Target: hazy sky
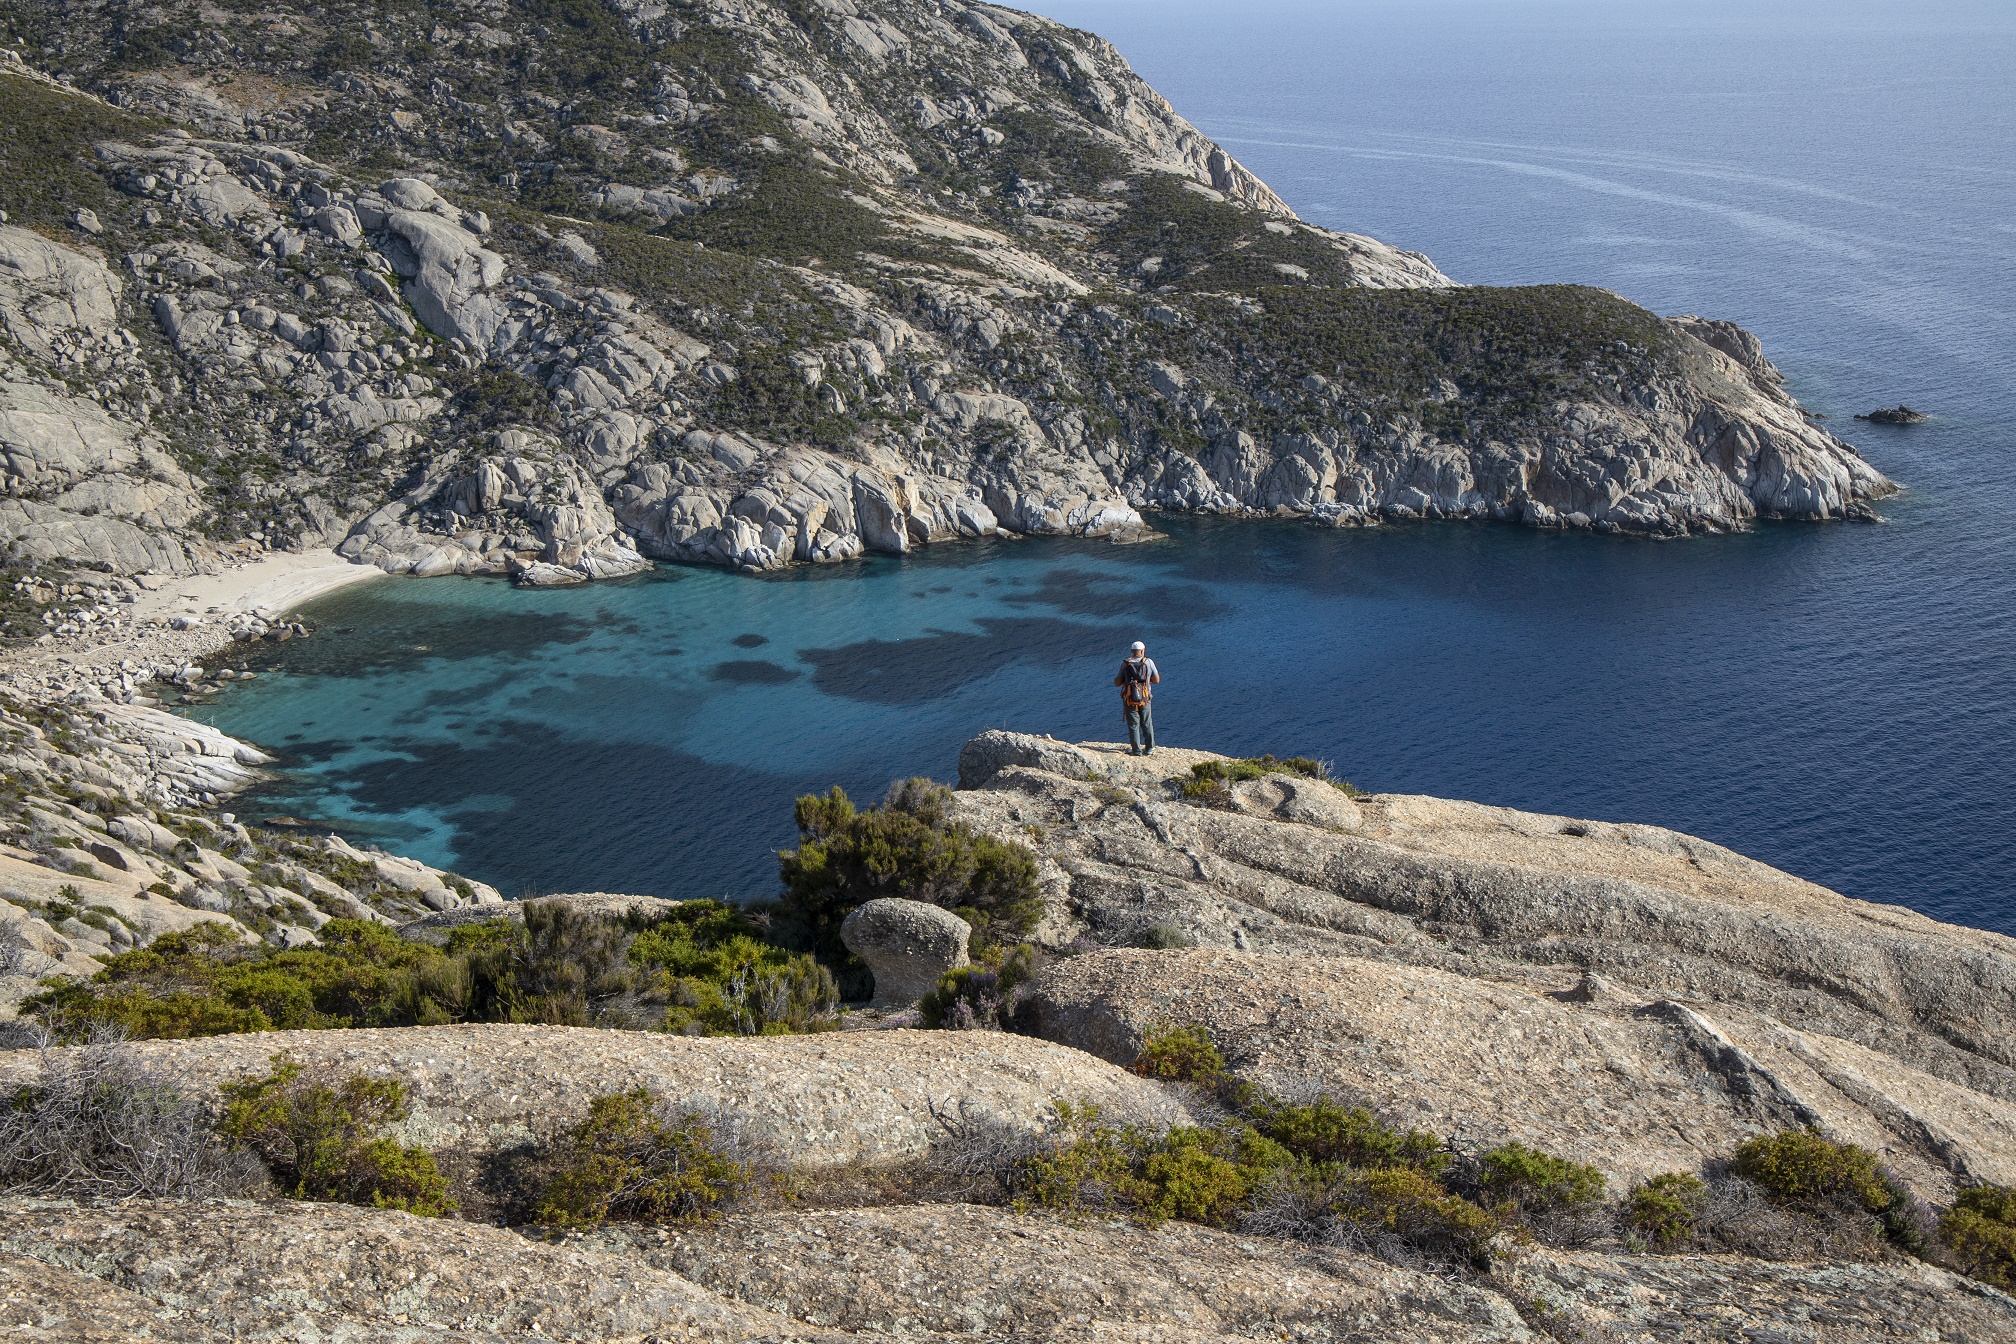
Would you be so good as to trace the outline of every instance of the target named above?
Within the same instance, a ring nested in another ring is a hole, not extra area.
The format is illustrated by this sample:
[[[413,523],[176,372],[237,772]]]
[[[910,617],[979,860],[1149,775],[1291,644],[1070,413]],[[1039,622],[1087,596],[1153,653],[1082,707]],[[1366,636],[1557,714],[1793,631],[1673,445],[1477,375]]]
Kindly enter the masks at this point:
[[[1137,26],[1146,13],[1165,17],[1173,24],[1219,24],[1230,18],[1253,24],[1283,21],[1419,21],[1426,15],[1469,16],[1542,27],[1597,21],[1607,27],[1731,27],[1764,30],[1815,28],[1833,32],[1867,29],[1921,32],[1941,30],[2016,32],[2016,4],[2009,0],[1026,0],[1012,6],[1042,14],[1079,27],[1100,31],[1102,17]]]

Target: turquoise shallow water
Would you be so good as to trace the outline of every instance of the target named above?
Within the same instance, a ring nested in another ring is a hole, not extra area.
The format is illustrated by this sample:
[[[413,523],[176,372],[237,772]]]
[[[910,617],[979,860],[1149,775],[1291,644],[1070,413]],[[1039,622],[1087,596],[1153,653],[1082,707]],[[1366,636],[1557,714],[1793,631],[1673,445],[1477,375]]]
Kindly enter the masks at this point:
[[[1767,526],[1748,536],[1656,544],[1452,524],[1335,534],[1291,524],[1169,523],[1169,544],[994,543],[761,580],[693,570],[554,594],[461,580],[372,584],[316,605],[321,635],[281,649],[286,665],[200,712],[221,727],[292,752],[297,771],[259,807],[314,816],[517,892],[598,886],[676,895],[767,895],[795,793],[837,782],[869,795],[911,771],[950,777],[959,742],[999,724],[1070,737],[1119,735],[1109,663],[1138,631],[1151,641],[1168,680],[1157,713],[1165,741],[1230,750],[1316,753],[1362,785],[1681,827],[1850,893],[2016,934],[2016,469],[2016,91],[2016,21],[1998,5],[1218,4],[1195,0],[1048,0],[1048,13],[1107,32],[1182,107],[1313,218],[1420,248],[1464,281],[1579,280],[1609,286],[1657,310],[1734,317],[1759,331],[1797,390],[1912,492],[1884,507],[1888,526]],[[1854,425],[1851,413],[1904,399],[1939,413],[1912,431]]]
[[[868,796],[910,772],[950,778],[960,742],[989,725],[1104,739],[1121,734],[1111,677],[1126,641],[1145,637],[1166,674],[1157,710],[1163,741],[1240,753],[1317,754],[1365,786],[1687,828],[1852,893],[1999,924],[1979,896],[2008,869],[2012,815],[2005,757],[1989,743],[2010,726],[1927,712],[1943,694],[1976,701],[2007,647],[1936,657],[1888,627],[1839,577],[1890,565],[1899,530],[1780,526],[1710,545],[1676,545],[1477,527],[1328,532],[1299,525],[1170,521],[1171,541],[1137,549],[1069,542],[988,543],[760,580],[695,569],[559,593],[519,593],[496,581],[389,581],[336,595],[309,609],[323,632],[279,650],[285,666],[235,690],[201,716],[292,755],[293,782],[258,800],[264,810],[315,816],[516,892],[578,887],[740,897],[769,894],[794,795],[836,783]]]

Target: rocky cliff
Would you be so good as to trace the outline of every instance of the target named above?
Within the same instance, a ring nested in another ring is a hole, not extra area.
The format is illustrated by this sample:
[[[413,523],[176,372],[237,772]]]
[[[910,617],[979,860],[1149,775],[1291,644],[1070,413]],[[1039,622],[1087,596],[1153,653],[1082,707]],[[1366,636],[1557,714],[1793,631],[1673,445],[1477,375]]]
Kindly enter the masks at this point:
[[[613,576],[661,558],[763,569],[995,532],[1136,535],[1153,509],[1300,514],[1334,523],[1458,516],[1665,534],[1740,528],[1754,517],[1859,518],[1889,482],[1792,403],[1752,337],[1724,322],[1654,316],[1600,290],[1459,288],[1422,256],[1311,225],[1181,117],[1100,38],[1005,8],[921,0],[450,3],[266,8],[251,27],[205,3],[123,7],[31,0],[0,17],[14,46],[0,60],[0,294],[0,535],[16,557],[92,560],[125,572],[203,567],[221,542],[329,546],[402,573],[513,572],[536,584]]]

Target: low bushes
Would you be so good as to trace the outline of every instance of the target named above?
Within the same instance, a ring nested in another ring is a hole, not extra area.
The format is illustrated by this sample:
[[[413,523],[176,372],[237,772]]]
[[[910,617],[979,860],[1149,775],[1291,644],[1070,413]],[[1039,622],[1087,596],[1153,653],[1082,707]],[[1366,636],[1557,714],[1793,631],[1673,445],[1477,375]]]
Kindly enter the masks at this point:
[[[265,1181],[257,1163],[219,1142],[204,1108],[163,1078],[147,1070],[115,1044],[95,1044],[66,1055],[46,1055],[36,1083],[18,1086],[0,1107],[0,1190],[70,1198],[195,1198],[252,1194]]]
[[[1836,1141],[1811,1130],[1795,1130],[1749,1140],[1738,1148],[1732,1166],[1737,1173],[1754,1181],[1780,1199],[1818,1206],[1848,1205],[1872,1213],[1883,1213],[1897,1198],[1874,1153],[1855,1145]]]
[[[1288,774],[1330,783],[1348,796],[1363,797],[1363,792],[1348,782],[1331,778],[1327,763],[1306,757],[1275,758],[1269,754],[1260,757],[1198,762],[1191,767],[1191,778],[1183,782],[1182,792],[1185,797],[1208,802],[1222,800],[1232,783],[1258,779],[1270,774]]]
[[[1452,1157],[1438,1136],[1418,1129],[1399,1130],[1379,1122],[1367,1106],[1348,1107],[1334,1098],[1320,1097],[1308,1104],[1290,1105],[1264,1100],[1253,1108],[1262,1132],[1315,1164],[1361,1168],[1406,1167],[1437,1178],[1449,1167]]]
[[[1488,1191],[1452,1188],[1458,1157],[1433,1133],[1385,1125],[1368,1109],[1328,1095],[1290,1101],[1232,1077],[1210,1033],[1196,1025],[1166,1024],[1149,1033],[1133,1069],[1144,1076],[1206,1089],[1204,1101],[1225,1117],[1213,1124],[1156,1131],[1104,1123],[1095,1107],[1059,1105],[1055,1133],[1041,1149],[1016,1160],[1005,1180],[1015,1205],[1075,1212],[1114,1210],[1150,1222],[1173,1218],[1322,1243],[1360,1246],[1408,1264],[1487,1266],[1493,1239],[1517,1227],[1518,1205],[1508,1200],[1487,1207]],[[1579,1195],[1588,1184],[1587,1170],[1524,1149],[1489,1153],[1507,1190],[1518,1180],[1551,1193],[1563,1187]]]
[[[997,948],[980,963],[948,971],[933,990],[924,995],[919,1004],[922,1023],[926,1028],[964,1030],[1013,1030],[1017,1013],[1040,966],[1040,958],[1032,945],[1024,944],[1005,954]]]
[[[1097,1105],[1059,1103],[1056,1108],[1058,1142],[1025,1160],[1013,1177],[1017,1208],[1044,1208],[1066,1211],[1115,1210],[1151,1223],[1175,1218],[1228,1227],[1247,1200],[1274,1173],[1293,1165],[1293,1155],[1247,1126],[1179,1127],[1164,1131],[1102,1123]]]
[[[573,1227],[613,1220],[658,1223],[698,1220],[749,1186],[758,1176],[756,1165],[725,1143],[715,1124],[696,1112],[680,1112],[645,1088],[594,1098],[588,1117],[570,1131],[557,1154],[559,1168],[535,1208],[535,1220],[548,1226]]]
[[[840,973],[844,990],[865,998],[867,973],[846,950],[839,937],[840,924],[855,907],[880,897],[897,897],[938,905],[963,917],[974,928],[977,955],[991,946],[1014,946],[1033,928],[1043,912],[1035,856],[1025,847],[980,834],[949,818],[951,790],[928,779],[910,779],[893,787],[880,807],[860,811],[837,785],[825,796],[809,795],[796,800],[799,848],[780,853],[782,935]]]
[[[1599,1169],[1541,1152],[1514,1141],[1482,1154],[1477,1182],[1481,1190],[1495,1202],[1515,1208],[1523,1214],[1601,1204],[1607,1180]]]
[[[684,903],[639,933],[629,948],[629,961],[645,978],[639,989],[646,1001],[665,1003],[663,1029],[691,1034],[732,1035],[773,1035],[830,1029],[837,1022],[838,988],[831,972],[807,955],[792,953],[756,938],[747,917],[732,907],[712,901]]]
[[[270,1075],[223,1087],[225,1110],[217,1131],[256,1152],[290,1198],[398,1209],[424,1216],[440,1216],[458,1207],[447,1193],[447,1183],[430,1152],[378,1135],[377,1131],[409,1115],[404,1083],[398,1080],[312,1075],[284,1052],[273,1057]]]
[[[1963,1272],[2006,1292],[2016,1292],[2016,1189],[1997,1186],[1983,1186],[1960,1192],[1952,1209],[1939,1222],[1938,1237]]]
[[[204,924],[112,958],[92,980],[58,985],[24,1003],[24,1012],[70,1041],[110,1028],[132,1039],[193,1037],[247,1031],[492,1022],[530,1022],[669,1030],[705,1034],[769,1034],[820,1029],[833,1023],[838,993],[831,976],[810,957],[767,944],[747,915],[720,902],[695,900],[656,916],[592,914],[536,902],[525,905],[523,922],[501,918],[453,929],[443,948],[403,940],[380,924],[335,919],[321,927],[319,947],[284,949],[240,942],[222,924]]]
[[[1709,1195],[1708,1185],[1692,1173],[1674,1172],[1654,1176],[1633,1187],[1629,1194],[1627,1220],[1629,1227],[1650,1249],[1662,1251],[1680,1249],[1689,1243]]]
[[[92,980],[64,983],[25,1001],[22,1013],[52,1027],[63,1040],[79,1040],[110,1027],[133,1039],[206,1036],[233,1032],[384,1024],[374,1010],[389,998],[402,971],[438,955],[434,949],[403,941],[379,924],[356,920],[334,920],[322,926],[320,947],[280,949],[264,944],[245,944],[223,923],[202,923],[185,932],[164,934],[146,947],[114,956]]]
[[[1512,1226],[1505,1215],[1452,1192],[1438,1178],[1440,1155],[1419,1152],[1421,1135],[1394,1133],[1331,1100],[1296,1107],[1265,1100],[1260,1109],[1211,1126],[1176,1127],[1164,1132],[1103,1123],[1095,1106],[1058,1105],[1056,1134],[1044,1149],[1022,1158],[1006,1178],[1016,1206],[1076,1213],[1116,1211],[1152,1224],[1172,1218],[1328,1244],[1357,1245],[1412,1263],[1488,1266],[1491,1240]],[[1363,1164],[1332,1156],[1343,1151],[1367,1159]]]
[[[1215,1085],[1226,1076],[1225,1060],[1206,1029],[1196,1025],[1165,1024],[1150,1031],[1131,1069],[1142,1076],[1165,1081],[1187,1082],[1205,1086]]]

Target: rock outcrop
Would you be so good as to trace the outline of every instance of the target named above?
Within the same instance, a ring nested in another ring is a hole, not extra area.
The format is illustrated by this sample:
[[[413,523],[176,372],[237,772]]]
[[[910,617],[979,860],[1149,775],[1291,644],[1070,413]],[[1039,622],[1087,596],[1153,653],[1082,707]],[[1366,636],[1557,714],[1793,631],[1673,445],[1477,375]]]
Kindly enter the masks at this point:
[[[874,976],[874,1008],[899,1009],[914,1005],[925,994],[931,991],[946,972],[968,964],[968,943],[972,930],[966,921],[940,907],[912,900],[884,898],[867,902],[849,913],[839,930],[845,947],[867,964]]]
[[[60,83],[9,54],[0,66],[0,103],[69,137],[47,153],[85,166],[0,228],[1,542],[15,557],[182,573],[216,562],[218,540],[290,547],[331,545],[399,574],[509,573],[531,586],[621,576],[657,559],[765,570],[1006,532],[1133,539],[1154,510],[1297,515],[1344,526],[1397,518],[1483,518],[1662,535],[1743,528],[1755,517],[1862,518],[1891,484],[1800,410],[1750,333],[1706,318],[1660,320],[1601,290],[1461,288],[1422,256],[1310,224],[1137,77],[1107,42],[1011,9],[892,0],[825,7],[704,0],[674,16],[632,6],[592,38],[509,3],[474,29],[372,18],[433,55],[409,70],[396,54],[331,72],[305,9],[265,39],[135,74],[118,40],[81,5],[44,6]],[[601,80],[605,122],[575,124],[561,69],[646,71]],[[273,99],[238,107],[215,81],[222,65]],[[200,25],[192,0],[172,0],[160,24]]]
[[[247,940],[261,935],[281,946],[313,945],[317,930],[334,917],[397,923],[429,910],[503,909],[496,890],[404,857],[355,848],[334,835],[303,837],[257,835],[216,806],[250,783],[268,756],[249,744],[141,701],[134,676],[145,672],[131,663],[102,683],[51,696],[42,685],[21,699],[0,695],[0,768],[20,794],[0,824],[0,1020],[13,1017],[18,1004],[51,977],[86,977],[101,969],[101,958],[147,946],[158,936],[212,922]]]
[[[1444,1281],[1348,1252],[1316,1252],[1180,1223],[1145,1229],[1119,1220],[1078,1224],[984,1207],[938,1204],[736,1217],[678,1233],[667,1242],[615,1232],[591,1242],[680,1274],[705,1287],[819,1327],[870,1336],[915,1335],[1027,1339],[1077,1337],[1090,1322],[1095,1335],[1201,1341],[1288,1335],[1476,1344],[1537,1340],[1508,1302],[1488,1290]]]
[[[1810,1235],[1803,1260],[1640,1252],[1605,1211],[1578,1232],[1495,1238],[1487,1264],[1431,1274],[1363,1227],[1283,1236],[1264,1208],[1230,1228],[1029,1212],[1007,1194],[1068,1100],[1138,1134],[1216,1121],[1221,1098],[1122,1069],[1166,1026],[1204,1026],[1236,1075],[1292,1098],[1316,1087],[1475,1153],[1510,1140],[1597,1165],[1615,1195],[1657,1172],[1709,1173],[1747,1138],[1806,1125],[1875,1150],[1897,1179],[1937,1206],[1973,1183],[2016,1183],[2016,1111],[2004,1049],[2011,942],[1839,897],[1687,836],[1417,798],[1356,795],[1296,772],[1263,773],[1192,798],[1180,786],[1210,754],[1172,748],[1138,759],[1117,746],[988,732],[963,751],[954,818],[1038,849],[1053,954],[1011,1012],[1023,1033],[864,1029],[784,1037],[721,1037],[505,1024],[239,1034],[122,1046],[135,1066],[214,1107],[223,1085],[266,1073],[284,1052],[317,1079],[353,1075],[402,1083],[410,1113],[378,1135],[430,1151],[472,1222],[294,1201],[0,1200],[0,1318],[25,1339],[509,1339],[1148,1339],[1185,1343],[1286,1336],[1423,1344],[1760,1339],[1865,1344],[1904,1336],[1958,1341],[2016,1336],[2016,1302],[1850,1231]],[[738,1152],[796,1173],[700,1225],[603,1225],[565,1236],[482,1225],[549,1176],[594,1099],[641,1086],[735,1138]],[[51,816],[138,854],[182,856],[188,827],[177,813],[120,813],[96,831],[52,801]],[[344,873],[367,869],[424,907],[431,885],[389,856],[343,850]],[[0,1050],[0,1087],[32,1085],[47,1057]],[[415,937],[502,910],[468,903],[409,921]],[[587,892],[550,899],[582,912],[627,912],[640,898]],[[1745,1216],[1763,1237],[1792,1217],[1760,1203]]]
[[[1760,1131],[1814,1123],[1879,1150],[1935,1198],[1967,1183],[2016,1179],[2016,941],[1939,923],[1899,908],[1852,901],[1695,838],[1652,827],[1596,823],[1414,796],[1339,797],[1322,815],[1287,815],[1310,781],[1275,775],[1228,792],[1220,807],[1185,798],[1178,786],[1208,754],[1168,748],[1134,759],[1120,746],[989,733],[963,754],[958,818],[1006,839],[1040,834],[1052,940],[1141,946],[1157,931],[1217,952],[1110,952],[1059,963],[1039,986],[1035,1017],[1045,1035],[1128,1061],[1154,1023],[1190,1019],[1220,1030],[1244,1068],[1281,1079],[1296,1074],[1351,1088],[1446,1131],[1539,1139],[1587,1153],[1622,1177],[1692,1165]]]
[[[1854,417],[1858,420],[1889,425],[1912,425],[1926,422],[1930,417],[1901,402],[1898,406],[1882,408],[1866,413],[1859,413]]]
[[[1011,1132],[1038,1133],[1057,1098],[1084,1098],[1120,1120],[1164,1126],[1189,1119],[1183,1105],[1154,1084],[1080,1051],[1021,1036],[900,1030],[753,1038],[702,1038],[629,1031],[496,1024],[339,1031],[266,1032],[181,1041],[145,1041],[129,1047],[140,1064],[156,1066],[193,1094],[211,1098],[221,1083],[268,1073],[273,1055],[284,1050],[307,1066],[404,1080],[414,1111],[398,1130],[405,1142],[467,1156],[500,1152],[551,1137],[580,1122],[594,1096],[644,1086],[687,1108],[731,1118],[786,1163],[807,1169],[890,1164],[919,1156],[945,1134],[945,1117],[972,1117]],[[23,1082],[35,1065],[31,1055],[0,1053],[0,1078]]]
[[[335,1339],[390,1341],[432,1337],[476,1344],[508,1339],[814,1341],[822,1337],[771,1313],[734,1303],[669,1272],[523,1239],[504,1229],[344,1206],[213,1201],[202,1205],[140,1202],[87,1212],[61,1201],[0,1203],[0,1244],[9,1278],[37,1294],[53,1290],[50,1311],[65,1323],[51,1337],[77,1342],[93,1335],[59,1333],[72,1322],[107,1331],[97,1338],[225,1339],[260,1338],[299,1344]],[[87,1304],[76,1279],[92,1284],[101,1296]],[[29,1324],[48,1330],[54,1323],[46,1316]]]

